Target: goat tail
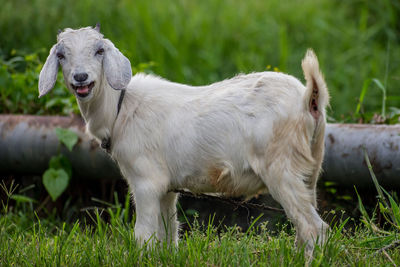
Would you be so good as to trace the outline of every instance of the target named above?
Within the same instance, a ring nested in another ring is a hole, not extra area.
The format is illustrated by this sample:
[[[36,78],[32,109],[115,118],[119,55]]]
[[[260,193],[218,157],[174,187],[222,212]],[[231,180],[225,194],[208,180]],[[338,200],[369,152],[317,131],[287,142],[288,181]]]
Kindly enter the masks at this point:
[[[313,203],[314,207],[317,207],[316,194],[316,188],[317,180],[321,170],[321,166],[323,159],[324,151],[324,147],[325,117],[325,110],[329,102],[329,95],[327,87],[322,74],[320,71],[318,60],[314,52],[309,48],[302,62],[302,67],[306,81],[306,90],[303,101],[304,101],[305,112],[311,114],[315,121],[312,141],[311,146],[311,152],[316,164],[309,181],[309,186],[313,193]]]
[[[311,114],[317,122],[321,118],[325,119],[325,110],[329,102],[329,95],[327,87],[322,74],[320,71],[317,57],[312,49],[308,49],[304,58],[302,61],[302,67],[306,81],[306,92],[304,96],[304,106]]]

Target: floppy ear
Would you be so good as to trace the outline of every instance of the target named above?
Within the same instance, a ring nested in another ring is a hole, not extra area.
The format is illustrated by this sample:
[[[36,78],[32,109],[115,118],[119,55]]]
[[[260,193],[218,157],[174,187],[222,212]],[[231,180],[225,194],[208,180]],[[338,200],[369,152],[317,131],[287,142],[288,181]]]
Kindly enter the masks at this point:
[[[108,48],[106,50],[104,54],[103,66],[105,75],[108,82],[112,88],[116,90],[120,90],[125,89],[130,81],[132,76],[132,72],[131,65],[129,59],[124,56],[115,46],[111,44],[107,44]]]
[[[57,79],[57,75],[59,66],[58,60],[56,54],[56,45],[54,45],[51,49],[46,61],[40,73],[39,78],[39,97],[41,97],[49,92],[54,86]]]

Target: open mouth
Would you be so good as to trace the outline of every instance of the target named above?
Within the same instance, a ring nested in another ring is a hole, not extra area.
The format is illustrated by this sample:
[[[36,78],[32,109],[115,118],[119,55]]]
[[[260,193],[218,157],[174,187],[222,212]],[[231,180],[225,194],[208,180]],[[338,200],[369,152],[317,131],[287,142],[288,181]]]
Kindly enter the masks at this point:
[[[91,82],[91,83],[84,85],[78,85],[71,84],[73,89],[75,90],[77,95],[80,97],[85,97],[89,95],[91,91],[94,86],[94,82]]]

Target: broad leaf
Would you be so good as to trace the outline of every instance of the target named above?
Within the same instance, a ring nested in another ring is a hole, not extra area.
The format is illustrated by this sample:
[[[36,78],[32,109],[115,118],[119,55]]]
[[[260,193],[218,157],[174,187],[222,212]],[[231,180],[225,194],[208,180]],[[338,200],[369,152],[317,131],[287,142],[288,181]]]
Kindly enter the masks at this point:
[[[69,177],[66,171],[62,169],[55,169],[49,168],[43,175],[43,183],[47,191],[51,197],[54,202],[63,192],[64,192],[68,185],[69,181]]]
[[[61,128],[56,128],[55,131],[57,137],[61,143],[63,143],[71,152],[78,139],[78,135],[74,132],[70,130]]]
[[[55,156],[53,156],[50,160],[49,164],[49,168],[56,169],[64,169],[67,173],[69,178],[73,177],[72,176],[72,167],[69,161],[65,156],[60,154],[61,155]]]

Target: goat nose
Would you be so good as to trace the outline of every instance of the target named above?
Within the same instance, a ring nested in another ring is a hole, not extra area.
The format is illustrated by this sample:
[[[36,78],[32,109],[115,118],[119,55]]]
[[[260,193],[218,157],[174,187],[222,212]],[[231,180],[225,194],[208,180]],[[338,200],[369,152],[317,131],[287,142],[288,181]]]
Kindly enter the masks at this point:
[[[73,76],[76,81],[80,82],[84,82],[86,79],[87,81],[88,75],[87,73],[78,73]]]

